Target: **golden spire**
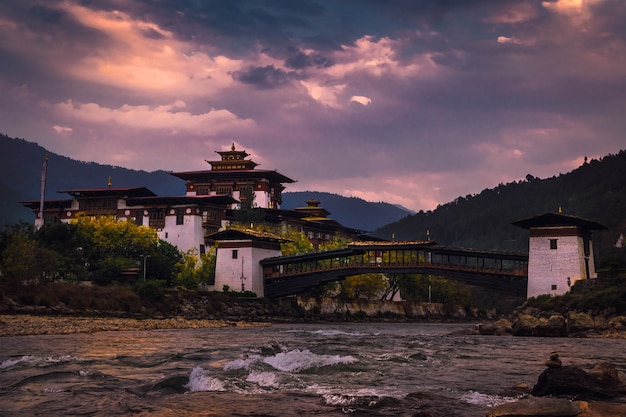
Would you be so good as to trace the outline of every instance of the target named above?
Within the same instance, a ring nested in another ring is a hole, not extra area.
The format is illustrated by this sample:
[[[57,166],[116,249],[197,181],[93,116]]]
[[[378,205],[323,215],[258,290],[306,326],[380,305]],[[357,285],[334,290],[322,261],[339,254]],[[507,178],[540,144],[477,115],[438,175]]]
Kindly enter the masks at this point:
[[[233,141],[231,149],[233,151],[235,151],[235,145]]]
[[[112,186],[112,177],[110,176],[109,175],[108,180],[107,184],[109,188],[110,187]]]

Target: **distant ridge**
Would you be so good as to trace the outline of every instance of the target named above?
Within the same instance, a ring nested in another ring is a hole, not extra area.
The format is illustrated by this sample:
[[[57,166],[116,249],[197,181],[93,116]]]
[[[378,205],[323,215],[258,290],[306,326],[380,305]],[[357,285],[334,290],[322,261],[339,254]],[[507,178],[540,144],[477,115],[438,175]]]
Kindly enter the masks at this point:
[[[281,208],[290,209],[306,206],[306,201],[312,199],[320,201],[320,205],[326,209],[331,213],[329,217],[348,227],[365,231],[371,231],[389,223],[397,221],[413,213],[407,209],[398,206],[383,202],[374,203],[355,197],[346,197],[332,193],[313,191],[302,191],[298,192],[284,192]]]
[[[106,187],[108,178],[112,178],[113,186],[145,186],[157,194],[164,196],[185,195],[185,182],[165,171],[146,172],[90,162],[77,161],[48,151],[38,144],[0,134],[0,228],[23,221],[32,223],[34,219],[33,213],[21,205],[20,201],[39,200],[41,169],[45,156],[49,154],[46,199],[60,199],[69,198],[68,194],[57,194],[58,190],[93,187]],[[321,205],[331,212],[330,217],[345,226],[361,230],[370,231],[389,223],[400,219],[412,213],[386,203],[370,203],[357,198],[348,198],[333,194],[320,192],[285,192],[283,196],[282,208],[289,209],[306,205],[305,201],[311,198],[321,201]]]

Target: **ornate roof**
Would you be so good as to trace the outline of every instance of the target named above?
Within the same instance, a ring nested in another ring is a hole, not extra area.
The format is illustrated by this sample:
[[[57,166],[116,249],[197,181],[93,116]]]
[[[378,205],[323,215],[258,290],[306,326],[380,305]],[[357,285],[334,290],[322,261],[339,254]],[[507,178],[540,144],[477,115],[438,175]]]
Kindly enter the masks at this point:
[[[175,172],[171,174],[186,181],[203,182],[244,179],[267,179],[274,182],[285,183],[294,183],[296,181],[276,171],[260,170],[205,170],[203,171]]]
[[[289,240],[275,234],[267,232],[263,232],[249,229],[227,229],[207,236],[208,239],[217,241],[220,240],[260,240],[278,242],[288,242]]]
[[[87,188],[63,190],[57,191],[60,193],[66,193],[71,195],[76,198],[81,197],[138,197],[155,196],[157,195],[146,187],[103,187],[101,188]]]

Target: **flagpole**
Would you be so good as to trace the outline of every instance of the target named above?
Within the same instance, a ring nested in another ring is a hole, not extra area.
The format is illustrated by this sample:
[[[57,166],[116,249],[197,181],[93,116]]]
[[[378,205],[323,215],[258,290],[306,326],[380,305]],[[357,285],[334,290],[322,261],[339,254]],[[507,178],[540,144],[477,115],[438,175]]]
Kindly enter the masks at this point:
[[[41,180],[40,201],[39,213],[38,217],[35,222],[35,225],[37,229],[41,228],[44,224],[44,207],[45,191],[47,171],[48,158],[48,154],[46,154],[44,162],[42,166]]]

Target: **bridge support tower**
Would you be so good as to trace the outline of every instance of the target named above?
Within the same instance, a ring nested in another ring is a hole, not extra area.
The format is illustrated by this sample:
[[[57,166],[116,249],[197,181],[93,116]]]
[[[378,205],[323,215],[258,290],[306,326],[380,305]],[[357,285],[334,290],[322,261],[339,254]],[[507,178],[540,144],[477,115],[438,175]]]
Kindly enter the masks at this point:
[[[559,213],[548,213],[519,221],[512,224],[530,230],[527,297],[534,297],[545,294],[558,295],[566,294],[576,281],[584,279],[597,278],[594,261],[593,247],[591,239],[592,231],[606,229],[606,227],[596,222]]]

